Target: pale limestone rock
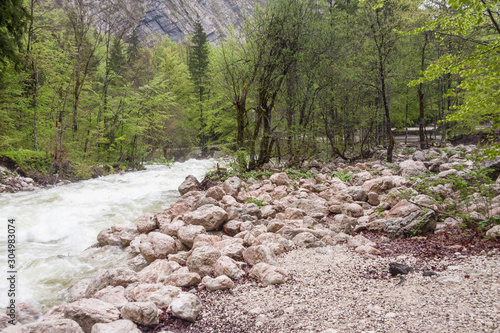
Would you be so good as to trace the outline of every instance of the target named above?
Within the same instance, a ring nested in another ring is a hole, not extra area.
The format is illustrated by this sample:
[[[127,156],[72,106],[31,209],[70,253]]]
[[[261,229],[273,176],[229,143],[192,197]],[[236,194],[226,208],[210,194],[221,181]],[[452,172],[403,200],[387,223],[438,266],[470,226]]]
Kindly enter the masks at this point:
[[[202,234],[206,234],[206,231],[204,227],[200,225],[187,225],[182,227],[178,229],[177,235],[180,241],[189,248],[193,247],[194,240],[198,235]]]
[[[113,305],[117,307],[118,309],[128,302],[127,298],[125,296],[125,288],[122,286],[118,286],[114,287],[112,286],[108,286],[102,289],[95,293],[94,298]]]
[[[176,272],[166,277],[162,282],[166,284],[175,286],[180,287],[185,287],[194,286],[200,283],[201,282],[201,278],[199,274],[197,273],[188,272],[184,273]]]
[[[142,283],[157,283],[161,279],[173,273],[178,270],[181,266],[177,262],[171,261],[164,259],[160,259],[154,261],[138,273],[138,277]]]
[[[235,287],[234,283],[228,276],[222,275],[215,278],[211,278],[210,276],[205,276],[202,281],[202,283],[206,288],[209,291],[231,289]]]
[[[264,245],[257,246],[252,246],[248,248],[243,251],[243,257],[246,262],[251,265],[254,265],[261,262],[273,264],[277,260],[274,254],[268,247]]]
[[[213,186],[215,187],[210,187],[206,192],[206,197],[212,198],[218,201],[221,201],[225,194],[222,188],[222,186]]]
[[[136,324],[129,320],[121,319],[114,322],[105,324],[101,323],[95,324],[92,329],[91,333],[141,333],[141,331],[137,328]]]
[[[194,211],[185,214],[183,218],[187,224],[197,225],[201,225],[208,231],[214,230],[219,228],[223,223],[227,221],[228,217],[227,212],[223,209],[217,206],[211,205],[205,205]]]
[[[120,312],[118,310],[114,305],[95,299],[81,299],[81,300],[64,305],[64,317],[76,321],[81,327],[83,331],[87,333],[91,332],[92,326],[97,323],[107,323],[115,321],[119,319]]]
[[[159,322],[159,316],[158,318],[159,310],[153,302],[131,302],[126,304],[121,308],[121,312],[122,318],[127,319],[140,324],[148,326],[157,325]]]
[[[222,187],[226,195],[231,195],[229,196],[235,197],[237,196],[240,190],[240,189],[243,185],[243,183],[240,178],[236,177],[230,177],[223,183]]]
[[[188,175],[178,188],[178,190],[181,195],[182,196],[187,193],[191,191],[197,191],[200,185],[200,184],[196,177],[192,175]]]
[[[262,262],[257,264],[253,267],[249,273],[252,277],[260,281],[265,285],[276,284],[280,284],[285,282],[287,276],[287,272],[285,270],[275,266]]]
[[[245,273],[236,262],[235,260],[227,256],[223,255],[218,259],[214,265],[214,274],[217,276],[225,275],[232,279],[239,280]]]
[[[187,320],[194,323],[201,312],[202,308],[201,302],[196,295],[189,293],[184,292],[179,294],[176,298],[174,298],[169,307],[169,311],[175,316],[182,319]]]
[[[140,247],[140,252],[149,264],[157,259],[162,259],[167,258],[168,254],[175,253],[177,250],[175,241],[172,237],[162,233],[158,232],[150,232],[147,237],[141,242]]]
[[[132,283],[139,281],[139,275],[135,272],[129,268],[123,267],[118,267],[120,268],[110,269],[102,272],[95,278],[90,282],[85,292],[85,297],[89,298],[94,296],[96,292],[108,286],[121,286],[125,287]]]
[[[137,223],[137,228],[138,232],[143,233],[147,233],[152,231],[156,229],[157,227],[156,221],[154,218],[153,214],[149,213],[146,213],[141,217]]]
[[[214,269],[214,265],[220,257],[221,253],[215,248],[211,246],[202,246],[194,249],[192,253],[189,257],[187,261],[187,266],[189,269],[189,271],[197,273],[202,277],[213,273]]]
[[[276,173],[272,175],[271,174],[270,180],[272,183],[278,186],[284,185],[288,185],[290,184],[290,180],[286,173],[284,172],[280,173]]]

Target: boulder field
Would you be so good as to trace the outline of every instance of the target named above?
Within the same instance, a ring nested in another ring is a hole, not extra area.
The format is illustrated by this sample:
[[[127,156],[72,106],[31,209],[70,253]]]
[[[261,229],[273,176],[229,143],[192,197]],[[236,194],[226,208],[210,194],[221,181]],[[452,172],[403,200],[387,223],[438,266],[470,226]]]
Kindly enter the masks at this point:
[[[434,186],[443,199],[440,203],[414,189],[419,177],[424,176],[434,179],[447,179],[451,177],[466,177],[476,167],[463,156],[472,153],[473,147],[463,147],[462,153],[437,148],[426,151],[417,151],[411,156],[399,156],[401,162],[389,165],[379,161],[360,163],[353,165],[311,163],[306,178],[291,179],[285,172],[276,172],[268,178],[243,180],[233,176],[201,192],[199,181],[191,175],[179,186],[180,198],[167,209],[156,214],[147,213],[134,225],[115,225],[100,232],[97,238],[99,246],[119,247],[131,255],[128,265],[103,271],[93,278],[80,281],[68,289],[68,303],[54,307],[36,323],[33,315],[23,325],[7,326],[4,318],[0,318],[0,328],[6,327],[3,332],[84,332],[88,333],[109,332],[140,332],[136,324],[153,327],[159,323],[159,316],[163,309],[175,317],[194,323],[203,315],[203,305],[196,292],[201,289],[209,291],[231,289],[246,279],[254,279],[264,286],[294,282],[288,271],[278,265],[280,255],[301,248],[325,248],[324,252],[338,244],[367,257],[377,257],[380,253],[377,243],[366,238],[357,232],[368,230],[384,233],[380,240],[441,232],[448,226],[461,223],[460,218],[442,214],[452,202],[461,199],[448,181]],[[469,198],[467,209],[470,216],[479,220],[500,215],[500,184],[491,184],[490,189],[496,196],[487,204],[480,198]],[[491,238],[500,237],[499,225],[486,232]]]

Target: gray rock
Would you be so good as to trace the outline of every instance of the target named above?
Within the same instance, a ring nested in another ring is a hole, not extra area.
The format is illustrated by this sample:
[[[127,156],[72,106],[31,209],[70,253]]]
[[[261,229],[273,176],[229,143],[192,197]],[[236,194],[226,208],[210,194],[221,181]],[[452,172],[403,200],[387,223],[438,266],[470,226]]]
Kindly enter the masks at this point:
[[[271,174],[270,180],[272,183],[278,186],[285,185],[289,185],[290,181],[290,180],[286,173],[282,172],[283,173],[276,173],[272,175]]]
[[[353,187],[349,187],[345,192],[349,195],[351,196],[354,201],[367,201],[368,197],[366,192],[362,187],[358,186],[351,186]]]
[[[325,244],[317,239],[312,233],[308,232],[303,232],[298,234],[291,240],[297,245],[297,246],[305,248],[323,247],[326,245]]]
[[[410,237],[425,234],[434,231],[436,228],[437,222],[434,211],[430,211],[426,212],[422,211],[417,211],[410,213],[407,217],[394,218],[387,220],[384,228],[384,232],[388,233],[390,238],[406,237]]]

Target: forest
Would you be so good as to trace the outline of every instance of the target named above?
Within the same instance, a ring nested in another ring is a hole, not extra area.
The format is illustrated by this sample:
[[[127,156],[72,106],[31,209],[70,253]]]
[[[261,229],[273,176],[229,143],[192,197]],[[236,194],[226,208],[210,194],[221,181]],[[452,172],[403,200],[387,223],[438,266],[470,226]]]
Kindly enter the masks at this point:
[[[242,26],[223,32],[215,43],[209,44],[199,18],[190,37],[179,43],[170,42],[169,37],[139,34],[137,28],[144,14],[140,1],[66,0],[10,0],[0,6],[0,151],[46,156],[56,163],[72,162],[89,165],[120,163],[134,169],[152,157],[169,157],[175,150],[199,147],[204,153],[216,146],[234,154],[242,169],[256,169],[276,158],[296,167],[312,157],[326,160],[340,157],[348,162],[369,157],[374,147],[386,147],[388,162],[392,161],[395,131],[418,126],[420,148],[445,142],[449,136],[482,128],[493,131],[499,121],[500,49],[499,5],[487,0],[342,0],[336,1],[270,0],[257,7]]]

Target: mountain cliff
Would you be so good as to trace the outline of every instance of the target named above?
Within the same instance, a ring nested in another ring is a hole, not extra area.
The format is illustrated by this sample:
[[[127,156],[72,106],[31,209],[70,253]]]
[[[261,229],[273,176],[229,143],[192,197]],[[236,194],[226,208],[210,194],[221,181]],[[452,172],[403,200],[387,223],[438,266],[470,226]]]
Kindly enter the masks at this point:
[[[244,18],[253,13],[255,5],[260,0],[148,0],[143,4],[145,12],[145,16],[138,30],[145,35],[156,34],[168,35],[172,41],[179,41],[194,31],[194,23],[199,18],[209,41],[213,42],[222,36],[226,35],[230,25],[240,28]]]

